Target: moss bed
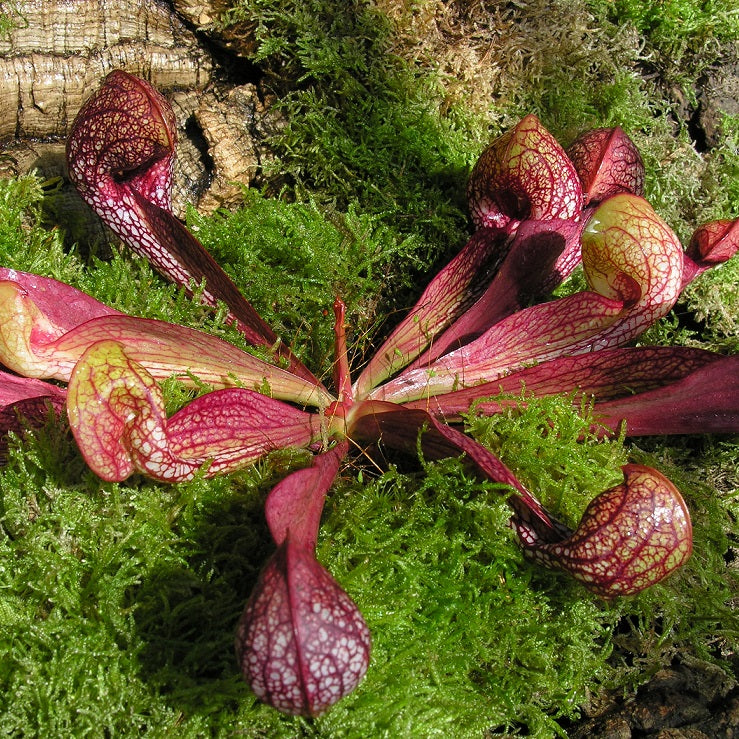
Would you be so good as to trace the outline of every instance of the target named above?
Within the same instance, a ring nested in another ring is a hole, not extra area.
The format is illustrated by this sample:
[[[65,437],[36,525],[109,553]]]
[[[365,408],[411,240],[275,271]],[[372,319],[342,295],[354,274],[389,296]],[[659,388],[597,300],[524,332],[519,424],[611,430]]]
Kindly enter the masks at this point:
[[[342,473],[327,503],[317,554],[361,608],[374,636],[369,674],[357,691],[317,720],[286,717],[257,702],[238,672],[233,650],[234,627],[271,547],[260,507],[268,491],[286,470],[306,461],[301,455],[281,453],[231,476],[164,487],[136,476],[121,484],[103,483],[85,468],[65,425],[56,421],[12,441],[0,472],[0,715],[6,736],[482,737],[574,735],[584,719],[624,700],[667,666],[698,664],[722,676],[705,724],[735,692],[739,630],[738,599],[739,486],[737,437],[703,436],[597,441],[566,398],[549,398],[471,425],[470,433],[490,446],[554,511],[572,523],[595,494],[618,481],[625,461],[647,462],[666,473],[683,492],[694,520],[694,556],[683,570],[641,595],[604,604],[570,579],[525,562],[509,527],[503,489],[471,478],[458,460],[430,463],[418,457],[367,460],[359,451]],[[445,259],[462,247],[470,231],[463,195],[469,169],[487,142],[526,113],[534,112],[565,146],[584,128],[620,124],[640,147],[647,169],[647,198],[684,241],[701,221],[739,217],[739,101],[704,97],[722,70],[738,68],[739,17],[730,0],[523,2],[372,2],[243,0],[222,15],[222,26],[255,36],[251,58],[264,88],[276,93],[288,124],[268,142],[275,156],[262,190],[245,192],[243,208],[206,217],[191,209],[188,223],[257,308],[316,373],[331,373],[331,304],[336,293],[346,300],[357,367]],[[0,182],[0,264],[63,279],[121,310],[199,327],[238,342],[234,330],[164,282],[143,262],[120,248],[104,260],[84,245],[66,248],[62,232],[42,217],[46,189],[34,176]],[[739,261],[697,279],[671,315],[648,333],[643,341],[701,346],[731,354],[737,351]],[[173,382],[166,386],[169,403],[182,403],[184,391]]]

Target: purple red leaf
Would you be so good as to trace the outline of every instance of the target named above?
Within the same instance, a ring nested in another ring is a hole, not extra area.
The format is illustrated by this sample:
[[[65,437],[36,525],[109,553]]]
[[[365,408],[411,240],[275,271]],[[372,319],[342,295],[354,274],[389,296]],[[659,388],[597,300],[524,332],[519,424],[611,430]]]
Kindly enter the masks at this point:
[[[414,368],[428,364],[445,354],[464,345],[477,338],[486,330],[523,307],[544,297],[572,272],[581,260],[580,237],[585,222],[575,220],[552,219],[536,221],[528,220],[521,223],[513,236],[509,236],[503,252],[505,256],[480,298],[459,317],[449,329],[436,339],[426,352],[409,366]],[[486,229],[479,229],[472,240],[485,233]]]
[[[412,366],[371,393],[372,398],[397,402],[407,402],[491,381],[534,360],[543,361],[567,354],[585,353],[624,345],[670,311],[680,292],[683,270],[683,249],[674,234],[643,199],[630,195],[617,195],[607,200],[594,211],[582,237],[583,265],[591,290],[521,310],[498,322],[481,336],[424,367]]]
[[[141,472],[155,479],[170,482],[190,479],[208,462],[207,474],[213,475],[242,467],[275,449],[286,447],[308,447],[320,434],[320,418],[251,390],[235,388],[212,392],[193,401],[168,420],[161,391],[155,379],[143,366],[132,360],[120,343],[108,340],[92,344],[84,353],[76,365],[69,382],[67,407],[70,426],[80,449],[89,466],[104,480],[122,481],[135,472]]]
[[[315,559],[311,551],[292,543],[289,534],[262,572],[243,613],[237,632],[236,645],[238,659],[245,677],[255,694],[266,703],[283,712],[294,715],[317,716],[355,689],[368,669],[370,649],[370,633],[359,609],[329,573]]]
[[[714,361],[688,372],[668,385],[656,388],[631,396],[627,396],[595,404],[595,412],[598,425],[617,434],[623,427],[629,436],[698,433],[736,433],[739,429],[739,420],[736,406],[739,395],[739,356],[727,356],[713,355]]]
[[[506,407],[521,404],[521,393],[538,397],[564,393],[574,393],[573,402],[580,404],[581,398],[592,396],[600,401],[621,398],[638,402],[639,393],[663,387],[670,388],[685,377],[723,359],[722,355],[695,348],[648,346],[619,348],[598,352],[596,362],[591,354],[566,355],[515,371],[493,381],[456,391],[405,403],[403,407],[423,409],[449,422],[460,421],[465,413],[471,410],[482,415],[493,415]],[[683,432],[700,432],[700,426]],[[508,398],[493,398],[500,395],[508,395]]]
[[[612,128],[600,128],[583,133],[571,144],[566,153],[574,165],[581,180],[585,205],[598,203],[613,195],[624,192],[643,196],[645,172],[641,155],[632,141],[619,126]]]
[[[344,441],[337,444],[328,451],[315,455],[311,466],[291,473],[273,488],[265,503],[265,517],[275,543],[279,546],[289,537],[294,544],[310,551],[315,550],[321,516],[326,495],[336,476],[341,462],[348,452],[348,443]]]
[[[514,518],[514,525],[524,527],[520,532],[527,554],[540,563],[567,571],[595,593],[605,598],[635,594],[660,581],[686,562],[692,553],[692,528],[687,508],[679,492],[669,480],[654,469],[631,463],[623,468],[624,482],[597,496],[588,506],[576,531],[560,542],[542,542],[521,519]]]
[[[201,299],[213,308],[222,300],[248,341],[255,345],[276,348],[277,354],[287,358],[293,373],[317,383],[312,375],[279,340],[269,325],[261,318],[227,275],[202,245],[171,213],[172,168],[176,139],[175,121],[171,106],[148,82],[121,70],[115,70],[108,75],[100,89],[89,98],[76,116],[67,141],[67,159],[70,178],[84,199],[117,236],[138,254],[148,259],[154,267],[169,279],[192,293],[193,288],[205,284]]]
[[[683,282],[683,287],[710,268],[727,261],[739,251],[739,218],[733,221],[727,220],[713,221],[700,226],[693,234],[685,255]]]
[[[576,216],[582,208],[582,192],[577,172],[561,146],[534,115],[527,115],[514,127],[499,137],[481,154],[470,176],[467,191],[473,221],[479,227],[493,227],[514,230],[522,220],[570,219]]]

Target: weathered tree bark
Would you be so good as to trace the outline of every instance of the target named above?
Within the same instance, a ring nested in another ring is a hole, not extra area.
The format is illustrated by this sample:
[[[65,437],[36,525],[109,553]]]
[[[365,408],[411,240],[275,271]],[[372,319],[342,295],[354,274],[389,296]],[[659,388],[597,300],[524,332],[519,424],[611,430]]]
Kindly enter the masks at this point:
[[[159,0],[0,0],[0,13],[10,20],[11,30],[0,38],[0,154],[0,176],[16,176],[35,169],[43,179],[66,178],[64,143],[70,126],[81,105],[112,69],[123,68],[150,81],[171,100],[178,119],[179,137],[174,193],[174,211],[181,216],[188,202],[207,212],[221,206],[233,206],[241,200],[241,187],[253,184],[268,153],[261,141],[277,123],[254,84],[232,85],[216,80],[216,66],[210,44],[227,49],[229,40],[219,37],[211,41],[219,14],[226,8],[223,0],[173,0],[172,4]],[[58,216],[66,213],[70,239],[77,240],[96,228],[71,187],[61,187],[48,204]],[[72,222],[82,219],[86,222],[77,233]]]
[[[0,11],[10,18],[13,26],[6,38],[0,40],[0,139],[63,136],[82,103],[110,70],[121,67],[146,78],[162,90],[202,88],[211,80],[213,60],[199,45],[195,36],[166,4],[153,0],[131,0],[112,2],[96,0],[22,0],[14,3],[0,3]]]
[[[173,0],[173,5],[176,12],[184,19],[194,27],[201,29],[205,29],[212,28],[216,23],[219,17],[228,7],[226,0]]]

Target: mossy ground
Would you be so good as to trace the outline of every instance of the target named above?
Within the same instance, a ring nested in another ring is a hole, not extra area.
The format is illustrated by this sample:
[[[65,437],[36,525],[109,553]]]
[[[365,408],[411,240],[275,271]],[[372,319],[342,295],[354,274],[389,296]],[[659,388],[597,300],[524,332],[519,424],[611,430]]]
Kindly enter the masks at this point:
[[[270,546],[260,506],[271,486],[305,457],[283,453],[229,477],[166,487],[136,477],[121,484],[102,483],[84,467],[64,423],[54,422],[11,443],[8,462],[0,471],[0,711],[7,736],[220,736],[467,737],[504,734],[557,735],[606,689],[628,693],[671,659],[691,654],[729,668],[739,644],[738,576],[732,552],[739,538],[737,439],[714,437],[599,442],[582,434],[587,424],[566,399],[545,399],[488,420],[470,419],[470,432],[489,446],[564,519],[574,523],[590,497],[619,480],[619,468],[626,460],[647,462],[664,471],[685,494],[695,526],[695,553],[689,564],[662,585],[636,597],[605,604],[563,575],[542,570],[525,561],[507,524],[504,489],[471,478],[457,459],[431,464],[414,457],[368,461],[359,451],[341,474],[327,504],[317,554],[362,608],[373,634],[373,657],[367,677],[356,692],[316,721],[285,717],[256,702],[238,672],[233,653],[234,627]],[[258,308],[319,375],[330,374],[332,301],[337,292],[349,302],[356,365],[425,284],[433,267],[461,247],[468,233],[463,197],[466,172],[487,140],[524,113],[533,112],[565,143],[584,127],[621,124],[639,144],[647,163],[648,197],[684,240],[702,219],[739,216],[737,119],[726,117],[721,145],[699,155],[658,79],[690,86],[718,59],[705,34],[718,27],[736,42],[738,20],[727,3],[670,2],[659,17],[638,1],[515,4],[282,2],[251,0],[239,4],[226,20],[253,19],[259,43],[254,56],[282,97],[290,125],[274,143],[282,198],[249,192],[242,210],[205,219],[192,211],[190,224]],[[177,321],[239,340],[234,331],[157,278],[146,264],[118,250],[105,262],[65,250],[60,233],[40,223],[38,182],[30,178],[0,186],[0,263],[64,279],[122,310]],[[736,351],[736,264],[698,280],[672,318],[653,331],[648,340],[689,342]],[[484,86],[457,72],[473,66]],[[172,382],[167,391],[173,405],[181,400]],[[465,64],[449,54],[452,38]],[[659,77],[641,75],[647,62]]]

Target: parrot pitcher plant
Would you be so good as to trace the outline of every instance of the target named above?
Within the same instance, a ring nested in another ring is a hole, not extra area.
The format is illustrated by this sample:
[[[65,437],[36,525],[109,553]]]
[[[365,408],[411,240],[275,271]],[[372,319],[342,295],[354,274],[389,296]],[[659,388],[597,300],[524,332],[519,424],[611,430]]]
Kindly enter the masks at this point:
[[[241,670],[257,696],[283,713],[317,716],[356,687],[369,665],[370,633],[356,605],[315,557],[324,500],[351,447],[372,444],[422,451],[429,459],[461,454],[481,477],[510,486],[511,523],[531,560],[567,572],[604,599],[633,594],[658,582],[686,562],[693,548],[690,516],[677,488],[657,470],[635,463],[623,467],[624,482],[594,498],[574,532],[553,518],[498,457],[463,431],[464,415],[500,413],[504,393],[571,394],[574,402],[590,399],[601,436],[739,432],[739,358],[685,347],[633,347],[633,340],[672,309],[683,288],[701,272],[734,256],[739,244],[739,221],[716,221],[698,228],[686,249],[643,197],[644,168],[637,148],[619,127],[583,133],[566,152],[534,115],[529,115],[485,149],[471,174],[467,193],[475,231],[467,244],[430,282],[420,299],[353,379],[348,362],[344,304],[337,298],[334,308],[335,359],[333,383],[325,387],[274,333],[199,242],[171,213],[171,185],[175,140],[174,116],[168,102],[148,82],[115,70],[78,113],[66,145],[70,178],[87,202],[122,241],[186,291],[201,285],[203,301],[214,307],[221,303],[248,342],[263,349],[273,361],[263,360],[211,335],[170,323],[122,314],[69,286],[42,276],[0,268],[0,360],[9,371],[0,376],[3,431],[46,420],[49,406],[66,415],[80,451],[90,468],[105,481],[121,481],[136,472],[166,483],[229,473],[283,447],[311,450],[312,464],[288,474],[266,497],[265,516],[276,547],[247,604],[237,630],[236,647]],[[213,387],[168,418],[159,382],[173,376]],[[548,300],[549,293],[582,262],[589,289],[566,297]]]

